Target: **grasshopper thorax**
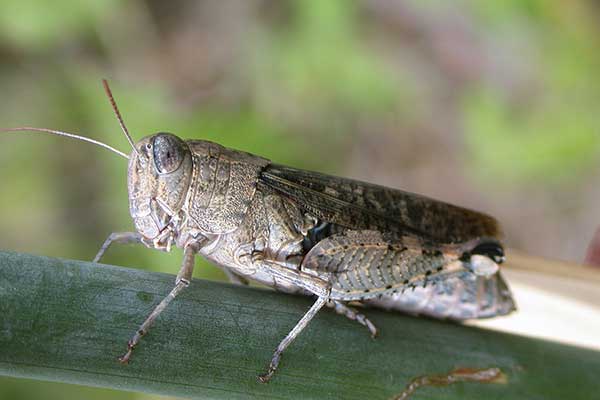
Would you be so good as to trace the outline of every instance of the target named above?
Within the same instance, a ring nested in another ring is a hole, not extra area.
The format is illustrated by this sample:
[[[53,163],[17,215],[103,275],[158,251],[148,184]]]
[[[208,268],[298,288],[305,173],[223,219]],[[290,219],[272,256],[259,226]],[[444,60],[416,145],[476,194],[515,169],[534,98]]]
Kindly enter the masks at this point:
[[[172,134],[162,132],[143,138],[137,143],[130,156],[128,175],[129,208],[137,231],[147,239],[155,239],[176,227],[180,217],[180,212],[185,203],[186,197],[191,183],[193,168],[192,154],[188,146],[183,140]]]

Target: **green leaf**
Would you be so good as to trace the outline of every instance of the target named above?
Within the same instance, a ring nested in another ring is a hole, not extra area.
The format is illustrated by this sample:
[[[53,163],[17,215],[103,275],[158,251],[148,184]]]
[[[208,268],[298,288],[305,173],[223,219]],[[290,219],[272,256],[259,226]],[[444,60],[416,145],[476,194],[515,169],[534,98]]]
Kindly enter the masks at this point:
[[[447,387],[430,387],[419,389],[413,398],[479,399],[488,398],[517,398],[542,399],[586,398],[597,386],[597,376],[600,369],[600,352],[448,323],[367,309],[368,317],[382,330],[380,337],[372,341],[365,328],[328,310],[323,310],[285,353],[279,370],[270,384],[258,384],[256,377],[266,366],[275,347],[312,303],[311,299],[197,279],[169,306],[137,348],[129,365],[121,365],[116,358],[124,352],[128,339],[152,308],[172,288],[174,276],[80,261],[62,260],[0,251],[0,374],[186,397],[219,399],[256,398],[303,398],[386,399],[400,392],[406,383],[417,376],[444,373],[458,367],[483,368],[500,367],[509,380],[504,384],[460,383]]]

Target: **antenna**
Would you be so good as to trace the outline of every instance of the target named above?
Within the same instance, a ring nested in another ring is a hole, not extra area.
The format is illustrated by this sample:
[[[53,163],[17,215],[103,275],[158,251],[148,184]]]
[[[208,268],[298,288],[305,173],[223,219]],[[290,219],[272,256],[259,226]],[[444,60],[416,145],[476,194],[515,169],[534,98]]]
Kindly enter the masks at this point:
[[[108,83],[106,79],[103,79],[102,81],[106,94],[108,97],[114,112],[117,118],[121,128],[133,150],[140,158],[141,156],[137,150],[128,130],[125,125],[122,117],[117,106]]]
[[[79,140],[95,144],[111,151],[127,159],[129,159],[128,155],[106,144],[96,140],[71,133],[55,130],[45,128],[25,127],[17,127],[15,128],[0,128],[0,132],[22,132],[20,131],[30,132],[47,133]]]

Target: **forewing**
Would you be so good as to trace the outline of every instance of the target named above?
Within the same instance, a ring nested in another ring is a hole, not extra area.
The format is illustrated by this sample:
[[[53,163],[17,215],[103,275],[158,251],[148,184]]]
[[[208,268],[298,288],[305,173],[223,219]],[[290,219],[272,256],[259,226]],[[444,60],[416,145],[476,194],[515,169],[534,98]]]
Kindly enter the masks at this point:
[[[480,237],[498,237],[500,233],[496,220],[490,216],[412,193],[359,181],[343,178],[273,164],[266,167],[260,175],[259,184],[289,198],[317,218],[352,229],[362,230],[366,229],[394,233],[420,235],[438,242],[457,243]]]

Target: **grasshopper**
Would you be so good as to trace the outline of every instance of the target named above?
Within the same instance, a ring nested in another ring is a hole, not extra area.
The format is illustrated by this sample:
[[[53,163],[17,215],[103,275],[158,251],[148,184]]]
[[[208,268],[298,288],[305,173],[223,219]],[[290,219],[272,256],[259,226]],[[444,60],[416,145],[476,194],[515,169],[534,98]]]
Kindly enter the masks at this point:
[[[183,249],[183,260],[173,288],[148,316],[128,342],[126,353],[118,360],[127,364],[134,349],[163,310],[190,284],[196,256],[201,255],[222,268],[233,283],[247,284],[250,279],[286,293],[297,293],[316,297],[316,301],[276,348],[266,371],[258,377],[261,382],[268,382],[275,372],[286,349],[325,305],[366,327],[374,338],[378,332],[376,326],[350,303],[455,320],[492,317],[512,312],[516,306],[498,267],[505,259],[497,222],[490,216],[411,193],[359,181],[326,175],[276,164],[265,158],[202,140],[183,140],[173,134],[160,132],[134,142],[126,127],[107,82],[103,80],[104,88],[122,130],[132,149],[129,155],[99,141],[66,132],[42,128],[23,127],[2,130],[40,132],[69,137],[99,145],[127,159],[129,208],[136,232],[111,233],[93,260],[97,263],[113,243],[138,243],[154,249],[169,251],[174,245]]]

